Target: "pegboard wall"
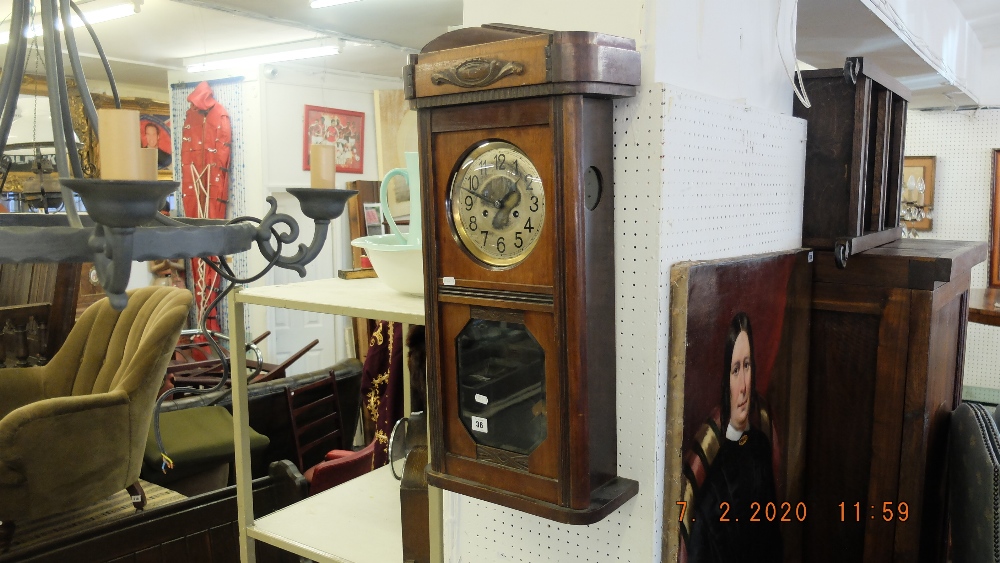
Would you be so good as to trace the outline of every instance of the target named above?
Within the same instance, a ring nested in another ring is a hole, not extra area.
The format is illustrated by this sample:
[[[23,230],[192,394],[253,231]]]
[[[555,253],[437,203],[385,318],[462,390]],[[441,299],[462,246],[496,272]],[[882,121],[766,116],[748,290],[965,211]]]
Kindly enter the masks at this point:
[[[919,233],[920,237],[955,240],[989,241],[989,217],[991,202],[992,150],[1000,147],[1000,110],[981,109],[973,111],[908,111],[904,154],[908,156],[936,156],[936,172],[932,231]],[[1000,328],[970,323],[967,336],[964,378],[966,397],[980,399],[979,392],[988,389],[1000,389],[1000,372],[997,368],[996,351],[1000,346]],[[971,286],[982,288],[987,286],[987,266],[985,262],[972,269]],[[994,399],[1000,399],[1000,394],[988,393]]]
[[[444,493],[445,560],[452,563],[531,562],[655,562],[661,560],[665,435],[667,377],[669,269],[677,260],[708,259],[797,248],[801,243],[805,123],[800,120],[661,85],[644,86],[635,98],[616,101],[614,130],[616,247],[618,474],[640,481],[640,494],[604,520],[589,526],[563,525],[456,494]]]

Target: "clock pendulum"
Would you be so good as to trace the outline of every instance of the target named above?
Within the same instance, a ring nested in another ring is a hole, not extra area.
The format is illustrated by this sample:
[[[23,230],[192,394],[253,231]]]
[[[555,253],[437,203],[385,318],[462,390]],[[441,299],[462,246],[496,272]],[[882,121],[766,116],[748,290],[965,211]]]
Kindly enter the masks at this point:
[[[432,485],[561,522],[585,525],[602,519],[638,492],[638,482],[617,475],[614,313],[615,289],[612,129],[612,98],[633,96],[639,80],[639,56],[633,40],[589,32],[555,32],[497,24],[452,31],[430,42],[404,69],[405,93],[418,114],[420,148],[428,365],[428,401],[431,455],[427,476]]]

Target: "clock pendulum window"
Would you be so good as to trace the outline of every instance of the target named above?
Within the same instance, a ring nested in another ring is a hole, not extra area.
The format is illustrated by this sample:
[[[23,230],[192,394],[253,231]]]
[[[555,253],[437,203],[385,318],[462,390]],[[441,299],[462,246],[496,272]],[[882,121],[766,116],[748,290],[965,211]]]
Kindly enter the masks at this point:
[[[639,56],[633,40],[589,32],[556,32],[496,24],[452,31],[430,42],[404,69],[405,95],[418,113],[425,271],[431,462],[426,476],[432,485],[561,522],[583,525],[601,520],[638,492],[638,482],[617,475],[615,393],[614,225],[612,151],[613,98],[633,96],[639,81]]]

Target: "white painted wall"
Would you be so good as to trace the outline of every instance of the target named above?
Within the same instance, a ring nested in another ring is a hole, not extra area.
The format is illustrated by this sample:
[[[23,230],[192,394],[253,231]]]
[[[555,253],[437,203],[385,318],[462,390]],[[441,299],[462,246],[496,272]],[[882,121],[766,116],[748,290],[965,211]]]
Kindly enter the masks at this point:
[[[779,56],[776,29],[779,0],[759,0],[748,2],[734,2],[726,0],[656,0],[655,5],[655,67],[655,80],[739,103],[787,114],[792,112],[792,90]]]
[[[504,3],[502,18],[495,3],[484,0],[466,0],[464,4],[464,26],[476,26],[497,21],[547,29],[596,31],[635,39],[643,58],[643,84],[661,82],[752,106],[789,114],[792,107],[791,89],[778,53],[776,28],[779,0],[759,0],[752,2],[735,2],[724,0],[620,0],[613,2],[581,2],[573,0],[510,0]]]
[[[971,111],[910,111],[908,115],[905,152],[909,156],[936,156],[936,175],[932,230],[919,235],[928,238],[988,241],[991,200],[992,149],[1000,147],[1000,109]],[[1000,375],[996,370],[998,351],[1000,347],[1000,328],[970,323],[967,336],[964,380],[965,386],[1000,390]],[[988,270],[985,262],[973,268],[971,286],[981,288],[987,285]],[[966,393],[966,398],[981,398],[995,401],[1000,400],[1000,391],[989,396],[977,395],[974,389],[972,394]]]
[[[302,230],[299,240],[310,241],[313,234],[313,224],[299,213],[296,201],[284,191],[290,187],[308,187],[311,173],[302,169],[304,106],[311,105],[365,113],[363,174],[337,173],[336,186],[343,189],[347,182],[358,180],[378,180],[376,150],[374,89],[401,89],[402,80],[361,74],[326,71],[292,64],[262,66],[259,76],[261,87],[261,153],[263,194],[275,196],[281,209],[295,216]],[[319,370],[350,356],[345,336],[352,329],[346,318],[267,308],[267,328],[274,333],[268,341],[275,361],[282,361],[314,338],[321,343],[293,366],[291,373]],[[323,254],[307,268],[307,280],[337,276],[337,270],[352,267],[348,223],[345,215],[333,222]],[[269,285],[302,281],[295,272],[276,268],[265,280]]]

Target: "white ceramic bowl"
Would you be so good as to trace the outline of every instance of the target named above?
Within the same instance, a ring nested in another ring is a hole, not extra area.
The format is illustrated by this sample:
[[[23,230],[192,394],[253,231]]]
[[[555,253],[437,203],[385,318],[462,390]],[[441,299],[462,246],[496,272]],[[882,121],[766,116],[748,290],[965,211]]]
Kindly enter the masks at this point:
[[[424,291],[423,282],[423,258],[422,247],[401,244],[398,237],[393,234],[360,237],[353,240],[352,245],[365,250],[379,279],[395,290],[405,294],[423,295]]]

